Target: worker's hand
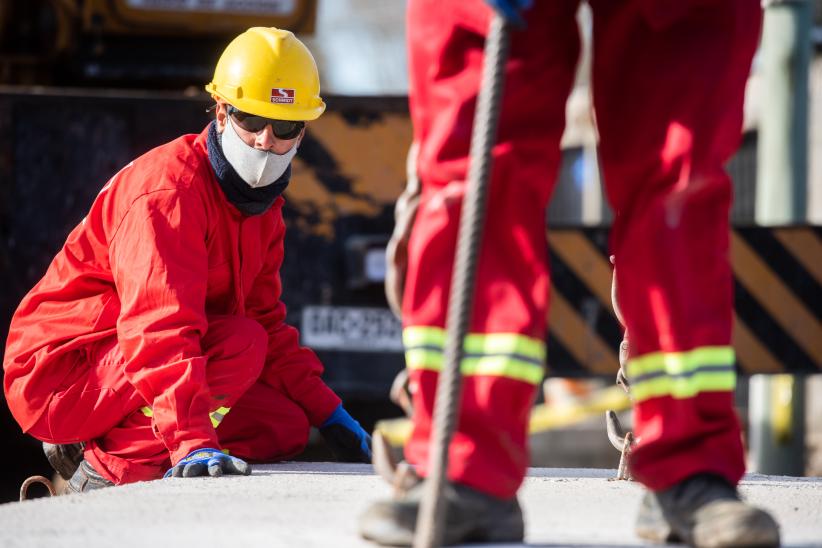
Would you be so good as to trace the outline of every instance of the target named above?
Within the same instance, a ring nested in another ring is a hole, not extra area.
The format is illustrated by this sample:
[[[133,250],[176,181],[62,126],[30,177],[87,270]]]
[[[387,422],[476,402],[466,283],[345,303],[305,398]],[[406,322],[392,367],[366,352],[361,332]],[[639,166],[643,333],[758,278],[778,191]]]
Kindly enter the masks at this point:
[[[360,425],[340,404],[326,421],[318,429],[323,436],[332,452],[339,461],[348,462],[363,462],[370,463],[372,458],[371,447],[371,437]]]
[[[533,0],[485,0],[496,12],[507,20],[507,22],[520,28],[524,28],[526,24],[521,12],[527,10],[532,6]]]
[[[250,465],[241,459],[227,455],[219,450],[210,448],[194,450],[166,472],[164,477],[183,477],[208,476],[217,477],[225,474],[248,475],[252,472]]]

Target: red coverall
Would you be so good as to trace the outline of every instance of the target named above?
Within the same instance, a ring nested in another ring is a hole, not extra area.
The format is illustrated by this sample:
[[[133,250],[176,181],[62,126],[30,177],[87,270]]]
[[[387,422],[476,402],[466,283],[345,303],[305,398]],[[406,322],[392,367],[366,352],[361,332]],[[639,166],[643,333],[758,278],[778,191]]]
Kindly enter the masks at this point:
[[[106,478],[118,484],[160,477],[170,466],[196,448],[227,448],[233,456],[254,460],[282,459],[300,452],[307,442],[310,425],[320,425],[341,401],[321,380],[322,365],[314,353],[299,346],[297,330],[285,324],[279,270],[283,260],[284,225],[281,196],[265,214],[244,217],[225,197],[208,162],[205,131],[199,135],[186,135],[151,151],[127,165],[104,186],[87,216],[72,232],[42,279],[21,302],[11,322],[4,362],[4,388],[9,407],[24,431],[49,443],[87,442],[84,457]]]
[[[631,459],[634,476],[654,491],[663,489],[697,472],[715,472],[735,484],[744,472],[740,430],[732,405],[735,376],[731,341],[732,279],[728,258],[731,185],[723,166],[738,145],[741,134],[743,94],[759,32],[761,15],[758,0],[593,0],[593,97],[601,143],[600,155],[608,199],[616,214],[610,246],[617,259],[620,302],[631,336],[628,372],[635,401],[635,432],[641,440]],[[516,494],[527,465],[527,423],[537,384],[541,381],[549,290],[545,214],[558,168],[566,100],[573,83],[580,44],[575,16],[579,0],[538,0],[526,14],[527,30],[513,32],[499,126],[473,312],[462,370],[464,376],[459,424],[450,451],[448,478],[505,499]],[[415,402],[414,428],[405,456],[426,475],[435,384],[443,360],[444,328],[456,237],[468,163],[469,144],[490,9],[480,0],[411,0],[408,9],[408,40],[410,55],[410,106],[423,193],[408,248],[408,269],[403,302],[404,339]]]

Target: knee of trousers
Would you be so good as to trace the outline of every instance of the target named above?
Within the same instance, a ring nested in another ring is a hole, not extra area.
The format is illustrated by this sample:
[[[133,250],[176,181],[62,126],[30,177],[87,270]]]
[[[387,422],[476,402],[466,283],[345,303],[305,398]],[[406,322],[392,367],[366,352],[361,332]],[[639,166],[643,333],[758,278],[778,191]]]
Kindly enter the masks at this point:
[[[209,359],[209,364],[214,365],[220,362],[231,362],[231,366],[238,368],[237,374],[249,378],[257,378],[261,372],[264,363],[268,345],[268,334],[261,324],[252,319],[238,316],[217,316],[209,318],[209,328],[202,340],[203,349]]]

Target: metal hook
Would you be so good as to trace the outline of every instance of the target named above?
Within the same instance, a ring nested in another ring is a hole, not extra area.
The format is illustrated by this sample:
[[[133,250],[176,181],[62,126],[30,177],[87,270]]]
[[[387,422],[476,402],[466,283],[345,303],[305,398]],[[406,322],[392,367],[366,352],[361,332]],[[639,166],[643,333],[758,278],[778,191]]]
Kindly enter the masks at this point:
[[[609,409],[606,413],[606,426],[608,438],[612,445],[621,453],[616,480],[631,480],[628,470],[628,456],[634,444],[634,437],[632,432],[624,430],[615,411]]]
[[[35,483],[40,483],[46,486],[49,492],[49,496],[52,497],[56,495],[56,491],[51,481],[43,476],[38,475],[27,478],[22,484],[20,490],[20,495],[19,500],[22,501],[28,500],[28,488]]]
[[[377,474],[393,487],[395,498],[401,498],[412,487],[421,481],[414,469],[410,464],[404,461],[396,462],[391,453],[391,449],[389,443],[379,431],[375,431],[372,436],[373,465]]]

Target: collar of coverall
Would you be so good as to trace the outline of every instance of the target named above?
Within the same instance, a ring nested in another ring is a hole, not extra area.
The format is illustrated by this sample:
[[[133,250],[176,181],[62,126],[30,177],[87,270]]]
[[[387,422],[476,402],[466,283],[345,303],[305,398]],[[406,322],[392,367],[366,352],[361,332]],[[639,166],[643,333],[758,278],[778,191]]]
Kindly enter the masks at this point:
[[[281,177],[272,184],[256,188],[251,187],[241,178],[230,164],[223,153],[216,127],[216,121],[212,121],[208,129],[207,143],[208,155],[210,162],[224,195],[239,211],[248,216],[258,215],[266,212],[287,187],[291,177],[291,166],[289,165]]]

